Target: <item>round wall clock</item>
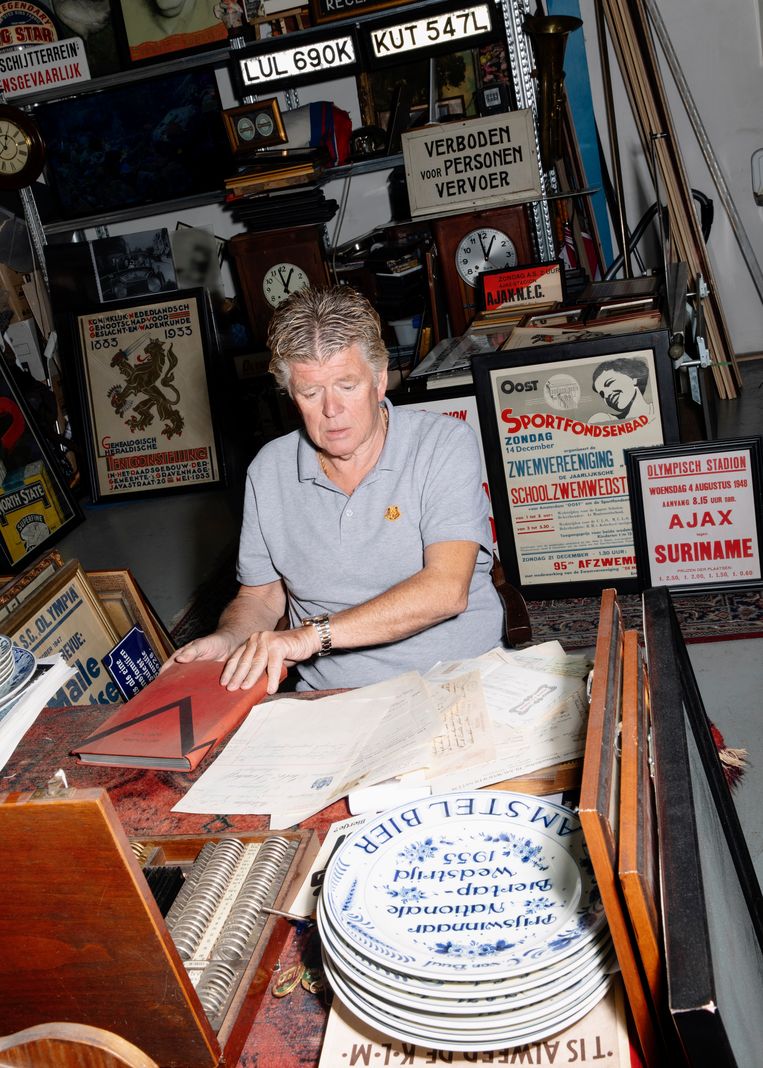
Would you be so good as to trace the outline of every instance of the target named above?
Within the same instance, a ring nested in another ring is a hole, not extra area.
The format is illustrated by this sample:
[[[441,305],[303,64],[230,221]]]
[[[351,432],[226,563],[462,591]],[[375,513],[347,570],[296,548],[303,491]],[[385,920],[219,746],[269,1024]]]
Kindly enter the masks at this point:
[[[309,286],[325,286],[330,283],[325,257],[322,225],[308,225],[239,234],[230,239],[228,247],[234,261],[254,341],[259,344],[265,345],[269,322],[275,308],[292,293]]]
[[[462,238],[456,250],[455,265],[459,274],[467,285],[475,288],[478,275],[485,271],[515,266],[517,262],[516,246],[507,234],[493,227],[483,227],[471,231]]]
[[[309,286],[310,282],[306,273],[294,263],[282,262],[271,267],[264,276],[262,285],[264,296],[274,308],[278,307],[290,294]]]
[[[0,104],[0,190],[16,190],[31,185],[39,176],[43,169],[45,158],[44,143],[37,125],[25,111],[5,104]]]
[[[517,204],[478,211],[461,213],[432,220],[431,225],[437,249],[440,271],[446,294],[451,333],[454,337],[463,334],[476,312],[477,298],[476,287],[479,276],[483,271],[503,268],[532,262],[535,257],[527,210],[524,205]]]

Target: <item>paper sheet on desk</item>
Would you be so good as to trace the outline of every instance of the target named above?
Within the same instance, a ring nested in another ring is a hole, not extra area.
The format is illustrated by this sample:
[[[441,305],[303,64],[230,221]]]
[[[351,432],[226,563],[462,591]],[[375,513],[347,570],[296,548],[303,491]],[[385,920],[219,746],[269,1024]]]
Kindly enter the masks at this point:
[[[183,813],[271,814],[271,827],[292,826],[342,797],[356,785],[390,777],[423,765],[438,721],[426,682],[414,672],[374,686],[312,701],[283,698],[254,708],[220,755],[173,809]]]
[[[497,648],[477,659],[437,665],[426,675],[429,681],[439,682],[456,677],[462,672],[479,669],[488,712],[493,724],[496,757],[479,765],[466,766],[431,779],[433,793],[481,787],[582,756],[588,708],[584,680],[577,673],[587,671],[588,660],[577,656],[568,658],[558,643],[546,643],[518,653]],[[576,674],[566,674],[572,668]]]

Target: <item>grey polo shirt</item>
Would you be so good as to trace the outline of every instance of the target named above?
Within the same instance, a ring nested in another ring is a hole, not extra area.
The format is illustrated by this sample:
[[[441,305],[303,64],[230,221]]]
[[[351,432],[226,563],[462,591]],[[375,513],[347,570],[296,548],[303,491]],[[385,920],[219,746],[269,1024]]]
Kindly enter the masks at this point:
[[[423,569],[423,548],[434,543],[458,540],[476,541],[480,547],[465,612],[408,638],[388,644],[338,652],[298,665],[303,690],[367,685],[410,670],[427,671],[436,661],[476,656],[502,643],[503,607],[491,581],[492,542],[476,437],[470,427],[461,421],[435,413],[396,409],[386,402],[390,414],[388,431],[381,457],[350,497],[323,474],[315,449],[301,429],[268,443],[248,468],[237,577],[243,585],[258,586],[283,577],[288,593],[291,626],[298,626],[303,618],[325,612],[331,614],[367,601]]]

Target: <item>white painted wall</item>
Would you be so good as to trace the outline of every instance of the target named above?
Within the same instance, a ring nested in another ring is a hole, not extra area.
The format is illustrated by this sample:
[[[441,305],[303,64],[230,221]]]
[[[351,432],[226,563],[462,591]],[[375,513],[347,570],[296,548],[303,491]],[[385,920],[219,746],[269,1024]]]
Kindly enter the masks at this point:
[[[659,9],[700,116],[757,259],[763,266],[763,209],[754,203],[750,173],[750,155],[763,145],[763,55],[761,49],[761,0],[677,0],[659,3]],[[709,241],[709,251],[719,293],[736,353],[763,351],[763,303],[753,283],[671,75],[658,45],[674,123],[690,184],[714,199],[715,219]],[[632,227],[655,196],[614,54],[610,52],[628,220]],[[606,124],[595,27],[594,0],[581,0],[581,12],[598,123],[602,136],[606,141]]]

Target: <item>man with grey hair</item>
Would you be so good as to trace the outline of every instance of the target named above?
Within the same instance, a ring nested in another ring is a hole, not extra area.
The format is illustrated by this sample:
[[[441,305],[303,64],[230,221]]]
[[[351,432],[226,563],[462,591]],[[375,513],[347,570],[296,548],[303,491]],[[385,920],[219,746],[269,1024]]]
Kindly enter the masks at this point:
[[[269,326],[270,370],[298,407],[305,427],[268,443],[249,465],[238,565],[239,593],[222,614],[217,631],[178,650],[172,660],[210,659],[225,662],[220,681],[230,689],[248,688],[267,670],[269,693],[276,690],[282,665],[296,662],[301,677],[298,689],[322,689],[365,685],[411,670],[427,671],[436,661],[477,656],[501,643],[504,610],[491,581],[492,543],[476,436],[465,423],[428,412],[394,409],[385,398],[388,358],[377,313],[363,296],[349,287],[299,290],[277,309]],[[288,629],[274,629],[288,611]]]

